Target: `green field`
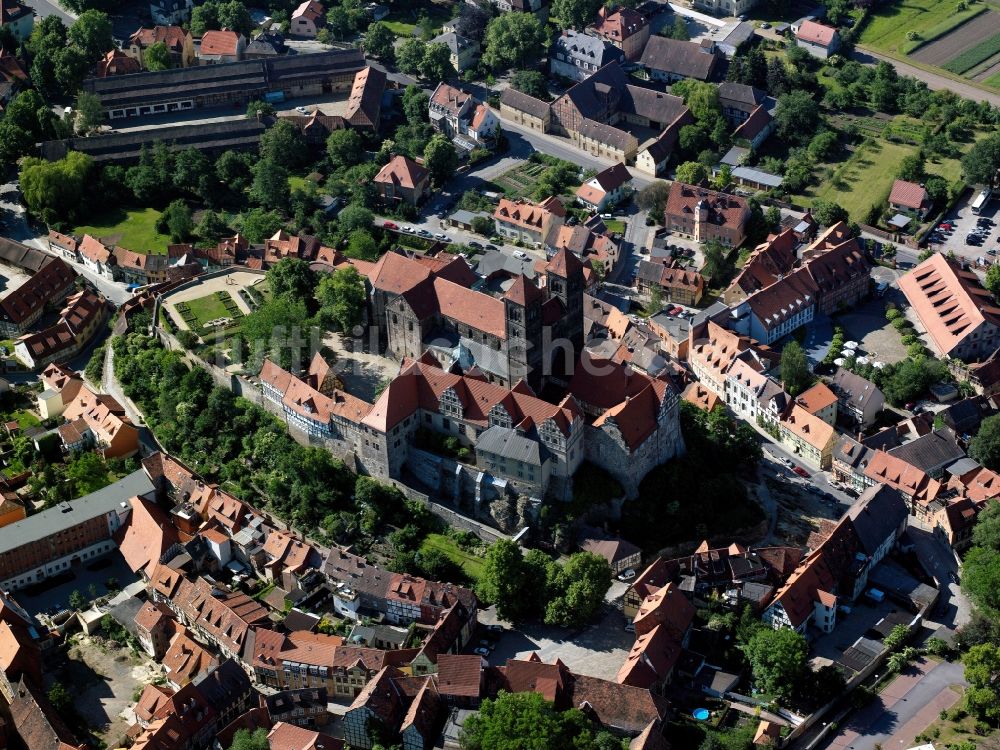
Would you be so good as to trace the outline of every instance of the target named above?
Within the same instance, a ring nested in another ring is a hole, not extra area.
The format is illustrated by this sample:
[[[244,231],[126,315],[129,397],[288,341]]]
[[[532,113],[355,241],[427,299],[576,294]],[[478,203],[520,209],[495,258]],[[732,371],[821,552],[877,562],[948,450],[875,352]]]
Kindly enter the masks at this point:
[[[155,224],[162,213],[150,207],[139,210],[117,209],[100,216],[90,224],[75,227],[71,233],[77,235],[89,234],[99,239],[113,238],[114,243],[134,252],[149,254],[166,254],[167,247],[171,242],[170,237],[156,231]]]
[[[881,142],[862,146],[846,161],[837,167],[828,178],[821,180],[818,190],[811,195],[795,196],[793,200],[804,205],[810,205],[817,200],[833,201],[847,210],[853,220],[862,221],[872,205],[890,189],[902,159],[915,151],[911,146]]]
[[[941,35],[987,9],[984,3],[972,4],[966,11],[956,12],[955,0],[902,0],[879,7],[873,12],[858,41],[862,45],[891,54],[907,54],[924,42]],[[913,41],[906,39],[909,31],[916,32],[921,38]]]
[[[476,581],[482,573],[484,562],[482,558],[467,552],[458,547],[456,543],[448,537],[440,534],[429,534],[421,545],[421,549],[434,549],[444,554],[447,558],[460,567],[471,580]]]
[[[944,69],[960,75],[967,72],[996,55],[1000,52],[1000,33],[963,52],[943,65]]]
[[[981,82],[986,85],[993,88],[1000,89],[1000,73],[997,73]]]

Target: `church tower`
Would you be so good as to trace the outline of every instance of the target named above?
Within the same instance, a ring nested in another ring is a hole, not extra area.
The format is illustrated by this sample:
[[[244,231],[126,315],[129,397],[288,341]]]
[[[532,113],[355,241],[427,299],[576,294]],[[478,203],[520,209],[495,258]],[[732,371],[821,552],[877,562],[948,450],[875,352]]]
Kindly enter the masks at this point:
[[[543,370],[542,307],[544,296],[541,290],[522,273],[514,281],[503,297],[505,312],[505,327],[507,339],[507,352],[509,379],[511,386],[523,378],[536,392],[541,386]]]
[[[582,352],[584,343],[583,302],[585,283],[584,266],[580,258],[567,249],[560,249],[545,268],[549,296],[560,300],[563,307],[563,314],[558,331],[553,332],[553,336],[568,340],[573,350],[574,358]]]

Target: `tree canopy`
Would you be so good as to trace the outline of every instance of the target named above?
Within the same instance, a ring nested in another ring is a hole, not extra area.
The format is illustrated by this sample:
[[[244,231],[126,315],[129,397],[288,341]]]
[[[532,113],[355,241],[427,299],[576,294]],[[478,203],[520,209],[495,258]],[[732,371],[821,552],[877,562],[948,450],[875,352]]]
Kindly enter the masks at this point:
[[[997,175],[1000,170],[1000,133],[994,133],[976,142],[972,147],[961,159],[964,178],[969,183],[993,186],[997,184]]]
[[[497,70],[512,68],[524,68],[539,58],[545,49],[547,38],[544,28],[535,16],[529,13],[505,13],[491,20],[487,27],[485,35],[485,49],[482,60],[485,65]]]
[[[773,629],[763,628],[754,634],[744,648],[745,653],[750,663],[755,683],[762,692],[786,699],[791,697],[795,684],[807,670],[808,643],[802,635],[788,628]]]
[[[502,690],[496,699],[484,699],[478,713],[469,717],[464,724],[461,735],[461,746],[467,750],[585,750],[593,747],[589,719],[575,707],[561,712],[555,710],[554,705],[535,692],[509,693]]]

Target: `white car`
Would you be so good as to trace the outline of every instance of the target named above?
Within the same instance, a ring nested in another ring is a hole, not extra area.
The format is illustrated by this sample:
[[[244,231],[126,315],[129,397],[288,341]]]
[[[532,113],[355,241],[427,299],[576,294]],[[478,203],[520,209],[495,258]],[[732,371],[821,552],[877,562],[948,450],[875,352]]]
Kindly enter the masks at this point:
[[[297,112],[301,113],[302,114],[308,114],[308,109],[303,106],[299,106],[295,108]]]
[[[414,231],[412,227],[408,225],[404,225],[402,228],[402,231],[408,233],[413,233],[413,230]]]
[[[621,573],[617,578],[621,581],[628,581],[636,577],[636,572],[633,568],[628,568]]]
[[[513,251],[513,257],[523,260],[528,260],[529,257],[528,254],[522,251]]]

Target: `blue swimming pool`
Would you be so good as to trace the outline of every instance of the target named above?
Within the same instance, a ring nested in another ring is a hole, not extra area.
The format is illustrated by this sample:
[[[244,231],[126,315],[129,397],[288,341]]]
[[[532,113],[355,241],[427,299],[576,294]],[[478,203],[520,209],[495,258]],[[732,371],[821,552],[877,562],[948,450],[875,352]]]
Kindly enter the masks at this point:
[[[703,708],[699,708],[692,711],[692,716],[697,720],[701,721],[705,721],[709,719],[710,713],[708,709]]]

